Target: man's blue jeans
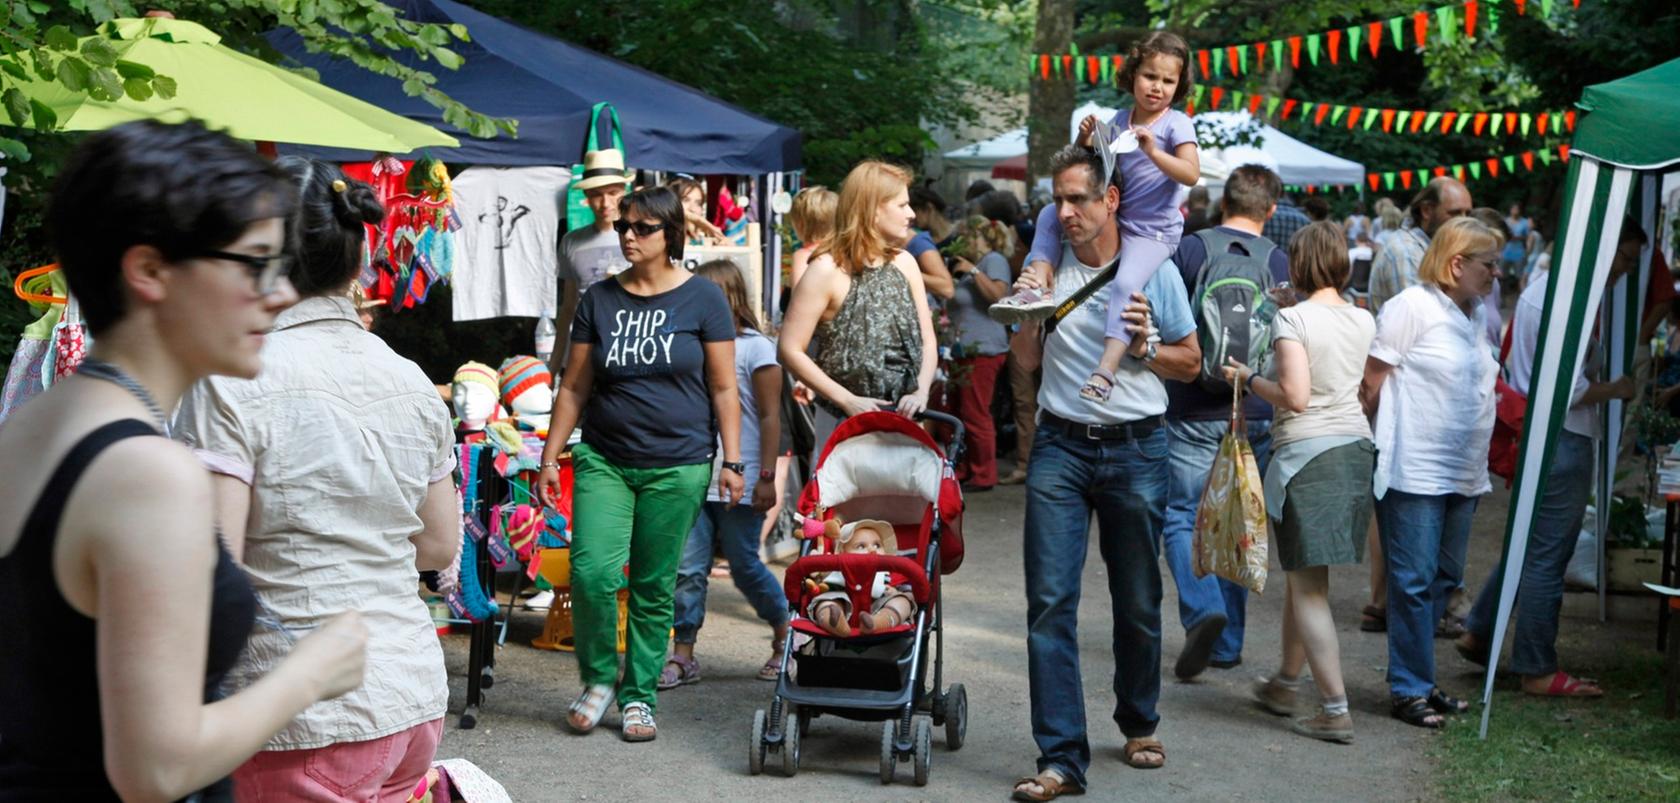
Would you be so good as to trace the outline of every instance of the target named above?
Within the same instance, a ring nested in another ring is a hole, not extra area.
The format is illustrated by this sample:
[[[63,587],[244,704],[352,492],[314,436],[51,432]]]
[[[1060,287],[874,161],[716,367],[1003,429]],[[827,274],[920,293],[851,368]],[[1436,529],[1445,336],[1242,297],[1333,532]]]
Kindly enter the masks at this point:
[[[1518,588],[1511,670],[1522,675],[1537,676],[1550,675],[1558,670],[1556,643],[1566,567],[1573,554],[1590,494],[1595,460],[1593,440],[1571,432],[1561,432],[1548,470],[1546,491],[1538,507],[1538,518],[1528,540]],[[1467,619],[1467,628],[1482,644],[1491,644],[1504,562],[1500,563],[1485,583]]]
[[[1072,437],[1051,427],[1038,429],[1029,462],[1024,532],[1024,563],[1027,599],[1029,682],[1034,738],[1041,752],[1038,769],[1056,768],[1071,783],[1083,788],[1090,757],[1077,635],[1077,614],[1092,514],[1096,515],[1100,553],[1105,565],[1113,619],[1114,684],[1117,702],[1114,718],[1128,739],[1155,733],[1161,674],[1160,606],[1162,594],[1157,547],[1164,511],[1168,479],[1166,431],[1159,429],[1142,439],[1098,441]]]
[[[1215,661],[1235,661],[1241,657],[1245,628],[1247,591],[1244,587],[1213,575],[1197,578],[1193,571],[1193,531],[1199,503],[1221,441],[1229,427],[1229,422],[1221,420],[1198,421],[1169,419],[1166,428],[1168,437],[1170,476],[1163,534],[1163,549],[1177,589],[1180,623],[1187,631],[1215,613],[1224,614],[1228,622],[1210,654]],[[1247,435],[1263,477],[1269,460],[1271,420],[1247,422]]]
[[[1391,489],[1376,503],[1387,566],[1387,612],[1389,659],[1387,677],[1392,695],[1403,697],[1427,696],[1435,687],[1435,625],[1445,615],[1451,592],[1462,583],[1469,532],[1479,498],[1456,494],[1422,495]]]
[[[707,586],[715,544],[719,546],[729,565],[733,581],[761,619],[777,628],[789,622],[787,601],[781,584],[764,564],[759,554],[759,542],[764,516],[745,502],[728,508],[724,502],[705,502],[689,535],[679,568],[674,594],[674,642],[694,644],[705,617]]]

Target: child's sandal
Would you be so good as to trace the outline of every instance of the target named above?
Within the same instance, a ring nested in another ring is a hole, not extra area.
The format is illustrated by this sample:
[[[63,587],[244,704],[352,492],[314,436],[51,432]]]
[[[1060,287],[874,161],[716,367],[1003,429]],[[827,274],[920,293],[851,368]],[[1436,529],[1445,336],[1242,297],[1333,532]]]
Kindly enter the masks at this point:
[[[1097,368],[1081,388],[1079,394],[1081,398],[1094,403],[1106,403],[1117,381],[1113,373],[1103,368]]]

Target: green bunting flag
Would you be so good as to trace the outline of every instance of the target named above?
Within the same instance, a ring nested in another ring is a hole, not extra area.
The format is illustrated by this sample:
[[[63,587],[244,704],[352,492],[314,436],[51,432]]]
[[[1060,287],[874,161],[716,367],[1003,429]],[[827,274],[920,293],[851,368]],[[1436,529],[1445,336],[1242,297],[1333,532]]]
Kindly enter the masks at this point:
[[[1435,13],[1442,41],[1449,44],[1454,42],[1458,26],[1454,18],[1454,9],[1450,5],[1436,9]]]
[[[1514,172],[1515,168],[1515,156],[1511,155],[1506,155],[1502,160],[1505,167],[1508,172]]]
[[[1457,123],[1454,129],[1454,133],[1462,133],[1464,129],[1471,119],[1472,115],[1466,113],[1459,116]]]
[[[1378,109],[1374,108],[1368,108],[1366,112],[1363,123],[1363,127],[1365,130],[1369,130],[1379,115]]]
[[[1284,46],[1282,40],[1272,40],[1270,44],[1270,50],[1272,54],[1273,66],[1274,70],[1281,71]]]
[[[1217,78],[1223,71],[1224,53],[1224,48],[1215,48],[1211,50],[1213,73]]]
[[[1412,115],[1411,111],[1401,110],[1398,114],[1396,129],[1396,133],[1403,132],[1406,127],[1409,120]]]
[[[1333,109],[1331,120],[1332,125],[1339,125],[1343,116],[1347,112],[1347,107],[1342,105],[1336,105]]]
[[[1233,91],[1231,94],[1231,108],[1234,110],[1240,110],[1243,106],[1245,94],[1240,91]]]
[[[1394,17],[1389,20],[1389,25],[1392,35],[1393,44],[1395,49],[1399,50],[1403,49],[1402,29],[1403,22],[1403,18],[1399,17]]]
[[[1077,81],[1082,82],[1086,81],[1086,60],[1075,55],[1074,61],[1075,69],[1075,77]]]
[[[1238,67],[1240,72],[1245,74],[1249,72],[1248,61],[1248,45],[1237,45]]]
[[[1436,111],[1430,111],[1427,115],[1423,124],[1423,128],[1429,130],[1433,131],[1434,127],[1440,116],[1440,112]]]
[[[1520,114],[1520,129],[1523,136],[1527,136],[1529,133],[1532,119],[1530,113],[1525,112]]]
[[[1473,178],[1478,179],[1481,177],[1481,168],[1482,166],[1480,162],[1471,162],[1468,166],[1471,174]]]
[[[1274,96],[1268,99],[1266,113],[1267,117],[1275,117],[1275,113],[1281,102],[1280,98]]]
[[[1346,29],[1346,34],[1349,45],[1349,53],[1351,60],[1357,61],[1360,48],[1360,44],[1362,29],[1360,26],[1356,25]]]
[[[1415,169],[1415,173],[1418,184],[1421,187],[1428,183],[1428,177],[1426,169]]]
[[[1538,155],[1543,164],[1549,166],[1552,160],[1551,153],[1551,149],[1547,148],[1538,151]]]
[[[1308,53],[1310,62],[1313,66],[1317,66],[1319,60],[1320,42],[1320,35],[1316,33],[1307,36]]]

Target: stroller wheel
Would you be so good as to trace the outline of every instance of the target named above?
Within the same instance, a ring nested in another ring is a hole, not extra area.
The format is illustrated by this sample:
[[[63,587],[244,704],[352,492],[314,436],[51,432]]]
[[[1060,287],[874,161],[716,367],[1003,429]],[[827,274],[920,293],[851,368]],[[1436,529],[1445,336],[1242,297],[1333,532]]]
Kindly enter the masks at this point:
[[[932,749],[932,724],[929,718],[919,718],[915,720],[914,733],[913,772],[914,783],[918,786],[925,786],[928,782],[930,770]]]
[[[944,724],[947,748],[953,751],[960,749],[965,742],[968,711],[965,687],[960,683],[954,683],[949,688],[945,696],[945,719]]]
[[[795,714],[788,714],[785,720],[781,753],[783,774],[787,777],[794,777],[798,770],[801,745],[801,729],[799,725],[799,716]]]
[[[766,752],[766,745],[764,740],[767,718],[766,712],[761,708],[755,711],[751,728],[748,758],[750,775],[757,775],[762,774]]]
[[[896,718],[883,722],[882,731],[880,761],[880,781],[883,785],[892,784],[896,764],[895,735]]]

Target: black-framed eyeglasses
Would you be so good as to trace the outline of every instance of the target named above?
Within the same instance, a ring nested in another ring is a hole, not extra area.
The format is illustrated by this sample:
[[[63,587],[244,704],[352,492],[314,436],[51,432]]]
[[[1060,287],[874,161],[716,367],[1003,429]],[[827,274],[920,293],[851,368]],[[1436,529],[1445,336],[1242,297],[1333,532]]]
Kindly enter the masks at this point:
[[[265,296],[275,292],[280,280],[289,275],[291,260],[286,255],[255,255],[216,250],[207,250],[199,253],[200,257],[224,260],[238,263],[246,267],[250,273],[258,293]]]
[[[659,222],[638,221],[633,223],[621,218],[613,222],[614,230],[621,236],[632,229],[638,237],[645,238],[663,230],[667,224]]]

